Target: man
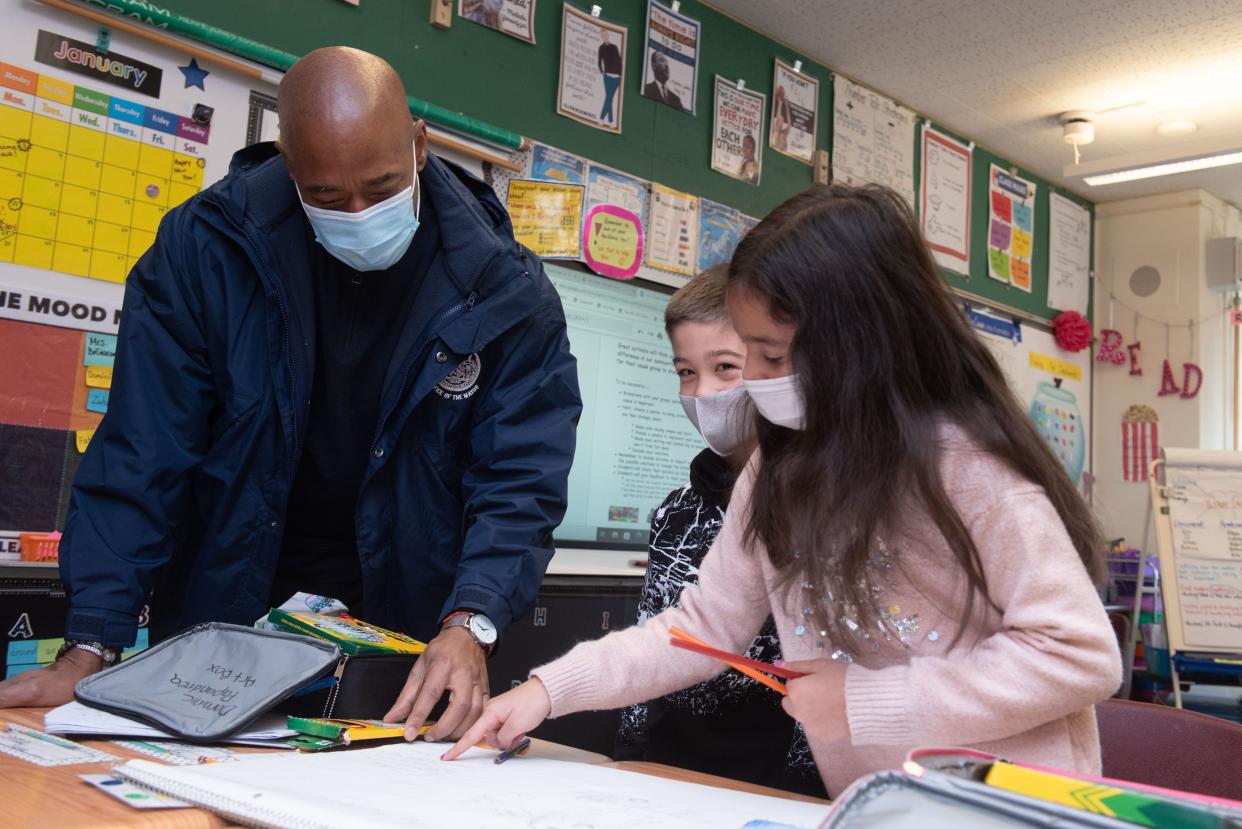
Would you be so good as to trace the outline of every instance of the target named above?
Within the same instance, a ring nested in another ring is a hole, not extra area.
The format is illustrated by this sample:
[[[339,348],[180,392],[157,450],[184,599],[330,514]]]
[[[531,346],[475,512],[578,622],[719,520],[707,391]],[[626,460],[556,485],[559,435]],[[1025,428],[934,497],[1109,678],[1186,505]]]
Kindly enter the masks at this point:
[[[650,57],[650,66],[652,75],[654,79],[645,85],[643,95],[680,110],[684,109],[678,94],[668,86],[670,75],[670,70],[667,57],[661,51],[653,50]]]
[[[601,43],[597,55],[597,67],[603,78],[604,100],[599,119],[600,124],[616,124],[616,118],[614,114],[614,100],[620,86],[623,72],[623,58],[617,46],[610,41],[610,29],[600,26]]]
[[[61,573],[70,601],[65,650],[53,665],[0,684],[0,707],[59,704],[72,698],[73,685],[134,641],[139,614],[150,592],[151,631],[156,639],[212,619],[248,625],[297,589],[341,598],[362,618],[430,641],[389,716],[417,729],[446,688],[451,701],[429,738],[451,738],[477,716],[488,690],[485,659],[495,634],[531,607],[552,552],[551,533],[563,515],[580,398],[561,305],[537,258],[515,243],[506,213],[485,185],[429,154],[424,124],[411,119],[400,79],[385,61],[356,49],[315,50],[287,72],[279,91],[280,142],[238,152],[226,178],[170,213],[127,282],[111,404],[77,475],[61,548]]]

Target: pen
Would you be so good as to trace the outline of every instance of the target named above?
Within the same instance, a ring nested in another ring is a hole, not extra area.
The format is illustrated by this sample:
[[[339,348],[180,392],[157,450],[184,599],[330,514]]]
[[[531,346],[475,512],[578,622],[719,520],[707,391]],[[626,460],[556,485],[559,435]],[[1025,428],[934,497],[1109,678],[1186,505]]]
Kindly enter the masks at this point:
[[[524,737],[497,755],[494,760],[494,764],[499,764],[523,752],[529,748],[532,740],[528,737]]]

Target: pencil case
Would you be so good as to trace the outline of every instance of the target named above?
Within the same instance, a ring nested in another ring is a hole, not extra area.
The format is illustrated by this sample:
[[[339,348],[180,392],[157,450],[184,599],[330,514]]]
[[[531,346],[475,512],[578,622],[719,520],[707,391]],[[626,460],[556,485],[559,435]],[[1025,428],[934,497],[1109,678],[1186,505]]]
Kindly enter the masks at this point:
[[[330,677],[285,701],[280,709],[292,715],[337,719],[381,719],[393,706],[418,658],[417,654],[343,654]],[[446,699],[442,698],[429,717],[434,720],[446,706]]]
[[[342,661],[338,645],[300,635],[221,623],[209,623],[190,628],[113,667],[82,679],[75,687],[75,698],[85,705],[140,721],[189,742],[216,742],[238,732],[304,686],[333,672]]]

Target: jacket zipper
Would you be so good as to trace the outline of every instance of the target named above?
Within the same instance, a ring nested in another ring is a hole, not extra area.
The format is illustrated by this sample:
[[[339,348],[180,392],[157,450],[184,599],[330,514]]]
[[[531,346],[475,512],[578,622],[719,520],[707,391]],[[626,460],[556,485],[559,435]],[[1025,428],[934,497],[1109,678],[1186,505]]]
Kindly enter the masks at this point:
[[[435,322],[430,330],[436,330],[457,316],[464,312],[472,311],[479,295],[475,291],[471,291],[463,301],[455,305],[443,313]],[[413,367],[411,366],[406,370],[400,389],[392,404],[380,420],[372,442],[373,449],[378,441],[389,418],[406,393]]]
[[[281,311],[283,327],[283,345],[285,353],[285,364],[287,377],[289,384],[291,433],[295,454],[298,444],[297,405],[296,380],[292,367],[290,339],[290,316],[284,295],[277,285],[277,279],[270,280]],[[264,268],[270,271],[270,267],[264,258],[262,250],[246,226],[242,224],[239,226]],[[289,462],[292,469],[294,455],[290,454]]]

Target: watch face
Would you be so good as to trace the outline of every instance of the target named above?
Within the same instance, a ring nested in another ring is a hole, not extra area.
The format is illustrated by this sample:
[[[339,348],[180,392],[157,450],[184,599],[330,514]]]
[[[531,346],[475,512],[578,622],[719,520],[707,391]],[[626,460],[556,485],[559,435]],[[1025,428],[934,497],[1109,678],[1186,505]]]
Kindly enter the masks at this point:
[[[497,633],[495,626],[489,618],[480,614],[473,614],[468,621],[470,631],[478,641],[486,645],[491,645],[496,641]]]

